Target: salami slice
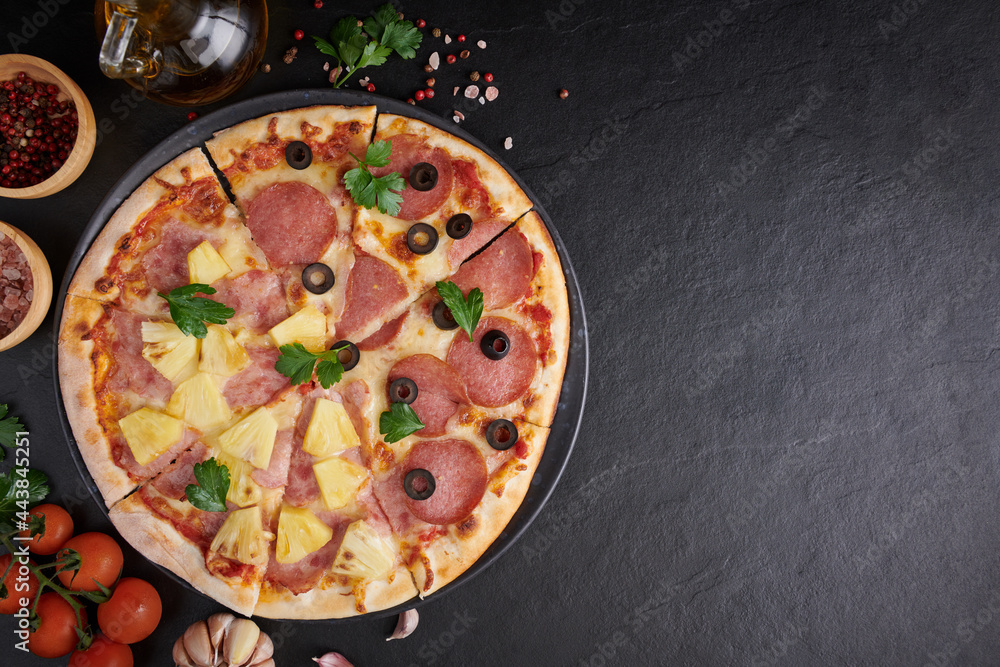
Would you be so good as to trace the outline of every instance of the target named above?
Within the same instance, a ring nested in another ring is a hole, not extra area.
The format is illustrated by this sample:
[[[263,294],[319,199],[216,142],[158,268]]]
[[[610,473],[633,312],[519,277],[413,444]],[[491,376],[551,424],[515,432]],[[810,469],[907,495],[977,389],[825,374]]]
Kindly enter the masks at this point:
[[[408,378],[416,384],[418,390],[417,397],[410,405],[425,426],[418,435],[430,437],[445,434],[447,421],[455,412],[461,404],[469,401],[463,380],[453,368],[443,361],[432,355],[426,354],[417,354],[401,360],[394,365],[388,374],[386,391],[392,382],[399,378]]]
[[[348,278],[344,311],[337,328],[338,337],[347,338],[373,320],[383,315],[407,296],[407,289],[396,271],[388,264],[374,257],[363,255],[356,258],[353,268]]]
[[[536,349],[530,336],[520,325],[506,318],[486,317],[481,320],[470,343],[466,333],[459,330],[449,349],[447,361],[464,380],[469,397],[473,403],[487,407],[501,407],[521,397],[529,388],[538,363]],[[509,351],[502,359],[492,360],[485,356],[481,350],[480,345],[483,335],[492,330],[499,330],[506,334],[510,343]]]
[[[466,295],[477,286],[484,292],[484,307],[488,310],[501,308],[513,303],[523,296],[528,290],[535,272],[533,253],[530,245],[524,236],[518,229],[511,229],[495,240],[478,255],[466,263],[450,278]]]
[[[427,499],[418,501],[406,496],[406,504],[414,516],[428,523],[443,525],[459,522],[471,513],[481,500],[486,490],[488,477],[485,460],[476,447],[464,439],[419,441],[408,453],[402,466],[403,475],[414,469],[425,469],[433,475],[435,482],[435,491]]]
[[[503,232],[511,223],[501,219],[488,219],[474,222],[472,228],[466,236],[453,242],[448,251],[448,262],[453,267],[457,267],[477,251]]]
[[[414,165],[422,162],[431,163],[438,171],[438,180],[434,187],[426,191],[417,191],[408,185],[402,194],[403,202],[397,217],[402,219],[411,220],[424,218],[440,208],[448,198],[453,187],[454,175],[451,159],[443,149],[427,147],[418,136],[411,134],[400,134],[390,138],[392,153],[390,164],[386,167],[370,169],[375,176],[381,176],[395,171],[401,174],[404,179],[408,179],[410,171]]]
[[[391,342],[398,334],[409,312],[404,312],[401,316],[384,324],[379,330],[357,344],[358,349],[362,351],[370,351],[375,350],[384,346]]]
[[[142,267],[150,286],[156,290],[165,293],[189,283],[187,257],[188,253],[204,241],[209,239],[209,235],[206,231],[194,228],[176,219],[171,219],[163,225],[159,243],[148,251],[142,259]]]
[[[309,264],[319,260],[337,233],[338,225],[337,216],[326,195],[306,184],[295,181],[276,183],[261,191],[250,203],[247,209],[247,225],[255,241],[272,265]]]

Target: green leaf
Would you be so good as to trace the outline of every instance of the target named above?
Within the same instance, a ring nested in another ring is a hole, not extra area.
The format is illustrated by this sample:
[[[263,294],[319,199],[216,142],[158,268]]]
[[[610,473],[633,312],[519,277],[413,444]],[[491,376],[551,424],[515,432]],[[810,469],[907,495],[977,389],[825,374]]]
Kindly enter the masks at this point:
[[[392,147],[389,141],[376,141],[369,145],[364,161],[351,154],[360,166],[345,173],[344,179],[346,188],[358,205],[369,209],[377,207],[380,212],[394,216],[398,214],[402,203],[402,191],[406,188],[405,179],[396,171],[380,177],[372,176],[368,166],[383,167],[390,163]]]
[[[399,21],[399,16],[397,11],[391,3],[386,3],[375,10],[372,15],[364,20],[364,27],[366,32],[373,38],[381,42],[384,29],[389,25]]]
[[[18,418],[12,415],[8,415],[8,407],[5,403],[0,406],[0,444],[12,448],[16,446],[17,436],[18,432],[25,433],[25,427],[20,422]],[[0,447],[0,462],[4,459],[5,454],[4,450]]]
[[[235,315],[235,310],[213,300],[194,296],[197,292],[210,295],[216,293],[215,289],[207,285],[197,283],[174,289],[169,294],[157,293],[168,302],[170,315],[174,322],[185,335],[192,335],[198,338],[204,338],[207,334],[207,328],[204,323],[224,324]]]
[[[202,510],[212,512],[223,512],[227,510],[226,499],[230,484],[230,473],[226,466],[218,463],[214,457],[194,465],[194,474],[198,485],[190,484],[185,489],[185,493],[190,503],[195,507]]]
[[[276,370],[290,379],[291,383],[295,385],[302,384],[311,380],[317,356],[304,348],[301,343],[296,342],[279,347],[280,356],[275,365]]]
[[[379,39],[380,44],[388,50],[395,51],[402,59],[412,59],[416,54],[416,49],[421,45],[422,35],[410,21],[398,21],[387,26]]]
[[[336,58],[340,61],[340,56],[339,52],[335,46],[321,37],[313,36],[312,37],[318,50],[325,54]]]
[[[22,508],[18,508],[18,500],[25,501],[28,507],[32,507],[42,501],[49,494],[48,479],[44,473],[33,469],[16,468],[7,474],[0,474],[0,529],[10,530],[14,528],[16,513]],[[18,498],[15,477],[19,477],[27,480],[27,498]],[[25,471],[22,476],[21,470]]]
[[[392,53],[391,49],[381,46],[373,41],[366,45],[357,63],[357,69],[369,66],[378,66],[384,64],[388,56]]]
[[[381,213],[394,216],[398,215],[402,202],[402,192],[405,188],[405,182],[399,173],[393,172],[382,177],[373,179],[372,185],[375,195],[377,208]]]
[[[400,402],[395,402],[390,405],[390,410],[381,413],[379,420],[379,429],[386,443],[392,443],[397,442],[426,426],[420,420],[410,405]]]
[[[317,377],[320,383],[325,389],[329,389],[333,385],[341,380],[344,372],[344,368],[338,358],[331,359],[322,359],[318,364],[316,370]]]
[[[392,143],[387,140],[382,140],[378,141],[374,141],[367,147],[364,165],[371,167],[383,167],[390,164],[392,151]]]
[[[371,187],[372,182],[374,178],[370,172],[365,167],[361,166],[350,170],[344,175],[345,186],[357,204],[366,208],[373,208],[376,204],[376,199]]]
[[[468,333],[470,343],[473,339],[473,333],[482,315],[484,306],[483,292],[477,287],[471,290],[468,297],[464,297],[461,290],[455,283],[438,281],[436,284],[437,290],[443,301],[450,310],[455,321],[460,327]]]

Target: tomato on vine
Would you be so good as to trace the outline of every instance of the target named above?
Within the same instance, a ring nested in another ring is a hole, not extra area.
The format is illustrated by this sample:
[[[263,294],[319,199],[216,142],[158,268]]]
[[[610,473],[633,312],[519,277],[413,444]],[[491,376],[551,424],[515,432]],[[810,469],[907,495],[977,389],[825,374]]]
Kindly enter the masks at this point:
[[[31,652],[40,657],[51,658],[65,656],[74,650],[80,640],[78,633],[76,612],[71,604],[56,592],[47,592],[40,596],[35,611],[38,618],[38,627],[29,631],[28,647]],[[86,627],[86,611],[81,609],[80,613],[83,627]]]
[[[54,504],[41,504],[30,510],[29,529],[20,531],[18,535],[22,538],[32,537],[26,544],[31,553],[42,555],[51,555],[60,550],[73,535],[74,523],[69,513],[63,508]]]
[[[87,532],[76,536],[68,540],[58,555],[58,559],[73,563],[79,567],[61,569],[58,574],[58,578],[62,585],[71,590],[96,592],[101,590],[101,585],[110,589],[118,579],[122,570],[124,558],[121,548],[113,538],[103,533]]]

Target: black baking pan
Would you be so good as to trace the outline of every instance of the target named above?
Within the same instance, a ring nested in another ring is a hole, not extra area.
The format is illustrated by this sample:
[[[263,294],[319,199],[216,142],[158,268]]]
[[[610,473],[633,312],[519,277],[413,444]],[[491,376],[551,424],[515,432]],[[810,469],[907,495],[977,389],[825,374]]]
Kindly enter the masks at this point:
[[[454,581],[425,599],[415,598],[393,608],[345,619],[328,619],[334,621],[374,619],[401,612],[437,599],[482,572],[510,548],[532,523],[552,493],[569,459],[581,424],[588,381],[588,337],[584,309],[577,279],[565,246],[551,220],[521,178],[507,167],[490,149],[448,120],[403,102],[364,92],[339,90],[292,90],[246,100],[216,111],[184,126],[161,142],[133,165],[110,191],[95,211],[72,255],[57,296],[55,323],[60,323],[69,284],[88,249],[122,202],[154,172],[186,150],[203,146],[216,132],[250,119],[285,110],[323,104],[350,105],[376,105],[379,112],[413,117],[455,135],[482,150],[500,163],[535,204],[534,209],[544,221],[559,253],[568,289],[571,319],[571,338],[561,395],[544,453],[522,505],[504,530],[475,564]],[[67,418],[59,386],[58,355],[54,353],[53,366],[58,412],[71,455],[90,493],[106,515],[108,510],[80,455]],[[160,568],[184,586],[196,590],[188,583],[165,568]]]

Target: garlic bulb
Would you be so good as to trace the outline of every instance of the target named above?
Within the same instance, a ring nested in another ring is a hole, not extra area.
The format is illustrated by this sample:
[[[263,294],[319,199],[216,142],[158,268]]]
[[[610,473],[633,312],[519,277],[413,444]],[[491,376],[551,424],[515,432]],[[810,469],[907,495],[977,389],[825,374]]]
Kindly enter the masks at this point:
[[[206,620],[193,623],[177,641],[173,648],[173,660],[178,667],[274,667],[273,654],[273,644],[267,634],[263,633],[253,621],[237,617],[228,613],[218,613]]]

